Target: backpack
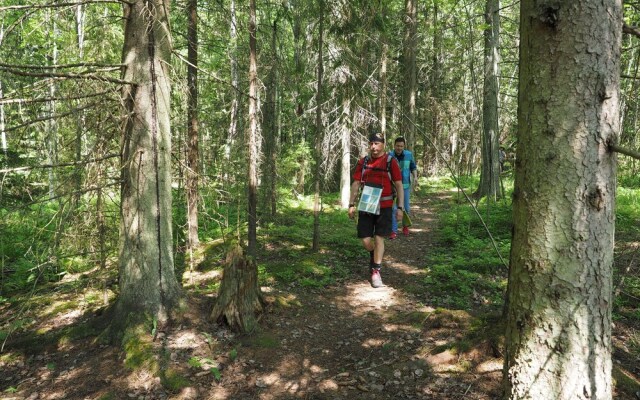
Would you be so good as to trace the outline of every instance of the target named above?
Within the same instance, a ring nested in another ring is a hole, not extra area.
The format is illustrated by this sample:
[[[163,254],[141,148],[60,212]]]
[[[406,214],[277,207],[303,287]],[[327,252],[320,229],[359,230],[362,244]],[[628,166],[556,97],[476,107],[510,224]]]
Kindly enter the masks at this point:
[[[391,154],[387,154],[386,172],[387,171],[392,190],[392,195],[383,197],[380,199],[381,201],[392,200],[396,198],[396,189],[391,174],[391,162],[393,157]],[[367,167],[370,159],[368,154],[364,158],[361,179],[361,185],[364,184],[364,180],[365,170],[368,169],[381,171],[383,169],[371,167]]]

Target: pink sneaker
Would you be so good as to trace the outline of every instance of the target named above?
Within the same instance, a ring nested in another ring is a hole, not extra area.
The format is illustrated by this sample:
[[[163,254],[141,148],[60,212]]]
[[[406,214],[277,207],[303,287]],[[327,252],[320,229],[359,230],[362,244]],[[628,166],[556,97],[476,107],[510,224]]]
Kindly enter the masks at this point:
[[[409,234],[409,230],[407,226],[404,226],[403,229],[403,234],[406,236],[410,235]]]
[[[396,232],[392,232],[388,238],[389,240],[393,240],[397,238],[397,236]]]
[[[371,286],[374,288],[378,288],[383,286],[382,279],[381,280],[380,270],[376,268],[372,268],[371,271]]]

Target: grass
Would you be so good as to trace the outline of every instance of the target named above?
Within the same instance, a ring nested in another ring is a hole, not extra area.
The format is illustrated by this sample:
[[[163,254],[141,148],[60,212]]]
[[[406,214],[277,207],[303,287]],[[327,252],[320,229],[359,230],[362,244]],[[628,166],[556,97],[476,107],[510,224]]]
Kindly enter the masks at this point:
[[[432,245],[423,266],[424,274],[407,289],[416,294],[428,294],[424,301],[438,310],[430,314],[421,313],[397,314],[391,320],[417,327],[436,328],[440,324],[459,319],[458,311],[468,312],[464,338],[446,346],[464,352],[471,344],[487,339],[500,337],[502,330],[496,319],[502,308],[507,282],[504,261],[508,262],[512,227],[510,195],[513,184],[506,179],[507,199],[489,203],[485,198],[476,205],[482,221],[450,178],[438,178],[421,181],[422,195],[429,195],[429,205],[438,218]],[[0,340],[12,332],[13,337],[21,336],[22,344],[32,352],[61,345],[99,333],[94,327],[80,324],[50,332],[38,332],[40,322],[75,308],[96,309],[101,305],[102,292],[100,288],[105,271],[89,271],[90,260],[77,255],[60,262],[57,268],[36,266],[43,262],[45,252],[28,253],[26,245],[43,250],[52,232],[36,229],[57,214],[56,209],[38,209],[21,216],[2,210],[2,250],[7,273],[0,299],[0,311],[5,314],[22,306],[29,311],[4,322],[0,327]],[[361,268],[369,259],[355,235],[355,225],[341,208],[336,194],[324,195],[320,220],[320,248],[316,253],[311,247],[313,236],[312,196],[287,196],[282,194],[277,215],[269,221],[262,219],[258,233],[259,250],[258,265],[260,285],[287,287],[298,286],[315,290],[344,281]],[[640,356],[640,270],[635,261],[640,242],[640,188],[620,186],[616,195],[616,239],[614,281],[617,295],[614,300],[613,319],[630,328],[628,347],[635,357]],[[160,374],[166,387],[174,392],[189,382],[175,371],[161,372],[159,356],[148,339],[153,326],[147,323],[142,331],[132,333],[124,342],[126,366],[132,369],[145,368]],[[209,223],[213,226],[202,235],[211,239],[196,256],[198,261],[195,267],[200,272],[221,271],[226,249],[236,229]],[[198,295],[212,295],[218,290],[221,274],[187,288]],[[258,335],[248,346],[276,349],[280,344],[272,337]],[[276,294],[273,303],[282,308],[303,307],[295,297]],[[466,194],[472,193],[478,183],[477,177],[463,177],[459,180]],[[232,221],[236,218],[237,208],[217,209]],[[24,246],[12,246],[6,240],[11,237],[29,239]],[[229,355],[230,360],[238,357],[235,348]],[[14,352],[6,357],[22,357]],[[487,230],[495,240],[496,251]],[[71,274],[77,274],[79,279],[71,279]]]

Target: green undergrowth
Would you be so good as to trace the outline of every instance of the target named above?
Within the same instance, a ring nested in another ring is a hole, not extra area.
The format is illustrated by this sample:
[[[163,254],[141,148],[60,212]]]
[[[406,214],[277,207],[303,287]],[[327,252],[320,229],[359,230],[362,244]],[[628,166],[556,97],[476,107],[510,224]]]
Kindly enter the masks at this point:
[[[616,245],[614,267],[614,286],[616,295],[614,299],[614,320],[627,323],[634,327],[637,335],[640,330],[640,269],[637,265],[640,249],[640,189],[620,186],[617,191],[616,204]],[[640,347],[636,343],[635,354],[640,354]],[[628,180],[632,183],[638,180]]]
[[[499,308],[503,302],[506,285],[508,259],[512,221],[510,200],[489,201],[485,198],[478,202],[475,210],[451,178],[430,179],[427,184],[431,192],[436,188],[431,206],[438,217],[437,228],[433,230],[434,240],[425,266],[426,274],[423,283],[435,306],[463,309],[490,306]],[[459,181],[463,189],[469,196],[477,185],[477,177],[459,177]]]
[[[305,287],[318,288],[339,282],[348,277],[355,265],[368,261],[367,256],[355,234],[355,222],[349,219],[345,210],[338,206],[339,200],[333,195],[324,196],[320,218],[319,251],[312,250],[314,220],[312,198],[306,197],[288,201],[279,214],[260,231],[261,239],[265,244],[259,258],[259,268],[261,284],[270,284],[299,285]]]

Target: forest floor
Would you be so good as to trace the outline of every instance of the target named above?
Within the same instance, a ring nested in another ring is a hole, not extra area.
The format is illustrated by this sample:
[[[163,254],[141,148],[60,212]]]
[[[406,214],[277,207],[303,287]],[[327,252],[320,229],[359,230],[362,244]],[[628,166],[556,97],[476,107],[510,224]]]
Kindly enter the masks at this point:
[[[387,242],[382,274],[385,287],[373,289],[368,282],[368,255],[363,250],[362,265],[352,267],[353,273],[345,280],[328,287],[312,289],[298,285],[263,288],[268,306],[260,321],[260,330],[252,335],[240,336],[207,320],[214,298],[189,293],[190,307],[182,323],[158,334],[153,345],[163,357],[163,379],[145,368],[126,369],[122,347],[98,343],[91,335],[41,343],[15,338],[6,344],[5,352],[13,346],[24,347],[21,354],[0,359],[0,399],[263,399],[499,399],[502,371],[501,328],[482,312],[482,299],[479,295],[477,310],[451,310],[430,308],[430,295],[419,288],[425,257],[433,243],[437,219],[430,204],[441,198],[417,198],[412,208],[414,225],[409,234]],[[42,332],[63,332],[65,326],[86,324],[97,318],[93,312],[84,315],[78,309],[69,309],[39,323]],[[631,380],[638,380],[640,362],[623,354],[615,362],[623,367]],[[206,282],[217,278],[209,272],[193,276],[194,281]],[[635,392],[616,393],[616,399],[635,399]],[[624,342],[619,335],[614,340]]]

